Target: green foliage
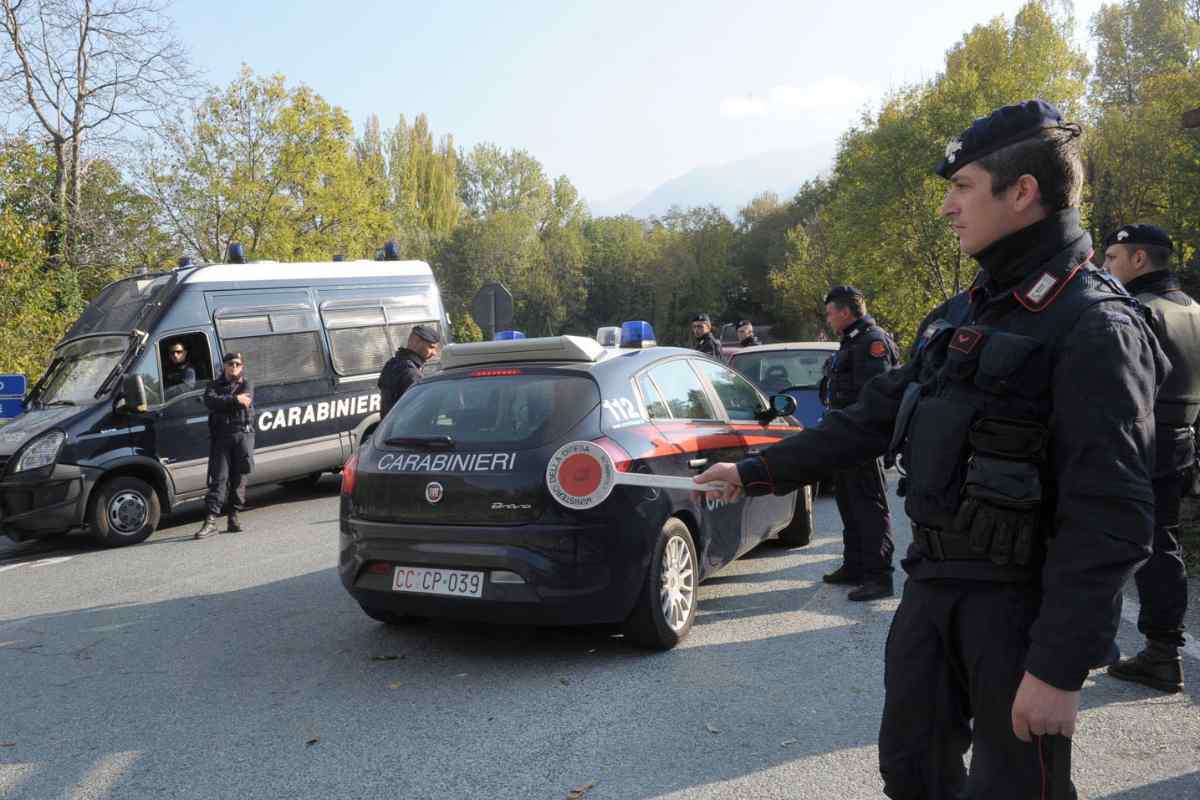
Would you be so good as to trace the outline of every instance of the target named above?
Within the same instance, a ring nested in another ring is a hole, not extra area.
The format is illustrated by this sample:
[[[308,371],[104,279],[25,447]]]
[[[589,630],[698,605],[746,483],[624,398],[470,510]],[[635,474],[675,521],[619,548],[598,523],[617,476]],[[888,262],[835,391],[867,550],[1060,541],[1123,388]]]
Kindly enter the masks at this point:
[[[483,340],[483,333],[470,314],[464,311],[456,315],[452,315],[451,320],[452,335],[455,342],[477,342]]]

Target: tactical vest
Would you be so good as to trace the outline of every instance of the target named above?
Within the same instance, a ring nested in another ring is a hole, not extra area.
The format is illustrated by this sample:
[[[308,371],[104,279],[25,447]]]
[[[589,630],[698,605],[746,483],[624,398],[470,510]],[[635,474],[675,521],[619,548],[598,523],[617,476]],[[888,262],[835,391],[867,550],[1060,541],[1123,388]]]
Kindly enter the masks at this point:
[[[1194,425],[1200,412],[1200,306],[1180,289],[1172,289],[1163,294],[1147,292],[1135,296],[1149,311],[1150,323],[1172,367],[1158,394],[1155,408],[1156,426],[1187,427]]]
[[[871,333],[877,331],[883,336],[882,340],[876,339],[871,341],[881,341],[887,352],[883,357],[887,360],[890,366],[895,366],[899,361],[899,351],[890,335],[878,325],[871,323],[860,328],[848,338],[844,339],[838,350],[826,364],[828,383],[825,400],[831,409],[842,409],[854,404],[857,400],[862,387],[856,383],[856,359],[876,358],[868,352],[869,345],[865,344]]]
[[[1136,305],[1115,280],[1087,262],[1072,269],[1069,264],[1048,270],[1031,288],[1014,290],[1013,297],[984,306],[979,323],[969,293],[960,294],[947,303],[942,314],[925,326],[914,349],[918,380],[908,388],[897,419],[897,439],[903,446],[907,482],[905,508],[917,527],[962,534],[960,512],[978,471],[995,468],[1000,491],[1011,495],[1015,508],[1027,507],[1039,521],[1036,527],[1043,539],[1053,513],[1055,486],[1044,464],[1052,405],[1053,365],[1067,335],[1088,308],[1104,301]]]

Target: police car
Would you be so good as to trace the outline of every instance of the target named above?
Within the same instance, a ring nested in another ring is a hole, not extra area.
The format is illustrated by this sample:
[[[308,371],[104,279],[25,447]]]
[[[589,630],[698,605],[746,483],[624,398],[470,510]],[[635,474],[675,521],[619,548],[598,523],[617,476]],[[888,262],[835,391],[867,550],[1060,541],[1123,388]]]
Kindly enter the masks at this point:
[[[623,623],[628,638],[645,647],[671,648],[685,636],[695,619],[698,583],[768,538],[796,546],[808,544],[813,526],[811,490],[721,503],[690,489],[690,479],[714,462],[737,460],[798,431],[794,401],[784,395],[769,399],[736,371],[692,350],[653,347],[649,324],[624,324],[620,348],[607,348],[593,339],[569,336],[450,345],[442,354],[442,372],[410,389],[344,468],[341,497],[339,574],[344,585],[369,617],[392,625],[427,616],[534,625]]]

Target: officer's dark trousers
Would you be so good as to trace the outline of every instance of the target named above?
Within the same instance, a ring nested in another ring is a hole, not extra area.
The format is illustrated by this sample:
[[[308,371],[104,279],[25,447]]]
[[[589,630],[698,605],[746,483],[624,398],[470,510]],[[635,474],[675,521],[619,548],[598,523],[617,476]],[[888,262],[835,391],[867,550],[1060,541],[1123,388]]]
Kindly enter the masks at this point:
[[[212,516],[221,516],[227,501],[229,512],[245,510],[245,484],[254,449],[254,432],[221,434],[211,437],[207,474],[208,491],[205,498],[207,513]]]
[[[1180,506],[1185,473],[1174,473],[1154,480],[1153,485],[1155,496],[1155,528],[1152,556],[1135,574],[1140,606],[1138,629],[1147,639],[1178,647],[1184,646],[1184,621],[1187,604],[1187,578],[1180,538]]]
[[[844,524],[844,562],[848,570],[868,576],[885,576],[891,572],[894,544],[886,495],[885,475],[880,459],[872,459],[849,468],[836,471],[834,476],[837,505]]]
[[[885,661],[885,703],[879,741],[880,766],[886,795],[894,800],[1041,800],[1044,762],[1039,756],[1038,740],[1028,744],[1017,739],[1012,730],[1011,707],[1024,672],[1029,630],[1038,612],[1041,598],[1039,590],[1027,584],[936,582],[909,580],[888,634]],[[962,759],[969,746],[973,746],[969,778]]]

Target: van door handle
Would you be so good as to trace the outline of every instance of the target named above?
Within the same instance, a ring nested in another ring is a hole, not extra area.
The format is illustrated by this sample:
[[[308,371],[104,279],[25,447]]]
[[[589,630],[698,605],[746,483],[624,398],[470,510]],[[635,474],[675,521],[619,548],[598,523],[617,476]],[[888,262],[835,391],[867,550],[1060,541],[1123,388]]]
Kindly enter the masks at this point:
[[[688,460],[688,466],[693,469],[699,469],[704,468],[709,464],[709,459],[705,458],[696,458]]]

